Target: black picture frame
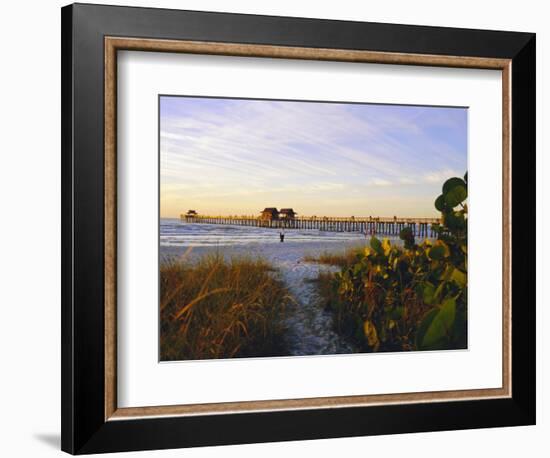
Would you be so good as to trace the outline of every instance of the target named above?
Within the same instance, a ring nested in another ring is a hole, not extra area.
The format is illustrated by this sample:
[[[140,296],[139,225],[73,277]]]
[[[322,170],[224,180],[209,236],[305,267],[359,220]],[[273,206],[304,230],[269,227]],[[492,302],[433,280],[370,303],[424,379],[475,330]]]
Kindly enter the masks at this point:
[[[535,250],[522,248],[535,241],[535,34],[525,33],[295,18],[79,4],[62,7],[62,421],[62,450],[75,454],[295,440],[524,425],[535,425],[535,359]],[[438,55],[511,59],[512,225],[522,229],[512,232],[512,394],[511,398],[419,403],[212,415],[182,416],[106,421],[104,410],[105,387],[104,260],[104,36],[204,41]]]

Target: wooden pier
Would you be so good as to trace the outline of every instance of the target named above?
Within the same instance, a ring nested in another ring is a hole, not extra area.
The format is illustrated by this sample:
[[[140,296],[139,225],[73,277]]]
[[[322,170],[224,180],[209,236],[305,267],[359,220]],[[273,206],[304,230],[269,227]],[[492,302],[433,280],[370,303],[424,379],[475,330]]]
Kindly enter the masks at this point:
[[[182,214],[180,218],[187,223],[233,225],[238,226],[263,227],[277,229],[289,229],[316,230],[336,232],[358,232],[368,234],[393,235],[399,235],[400,231],[406,227],[410,228],[415,236],[426,237],[436,236],[433,226],[441,222],[438,218],[417,218],[383,217],[320,217],[313,216],[309,217],[275,218],[266,218],[251,216],[215,216],[201,215],[191,211],[186,214]]]

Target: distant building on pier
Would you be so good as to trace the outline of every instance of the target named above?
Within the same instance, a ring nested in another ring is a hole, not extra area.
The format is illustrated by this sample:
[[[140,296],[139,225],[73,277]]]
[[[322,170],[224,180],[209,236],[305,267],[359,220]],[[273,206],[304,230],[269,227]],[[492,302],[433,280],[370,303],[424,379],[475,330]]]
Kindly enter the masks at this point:
[[[198,215],[198,214],[195,210],[189,209],[185,215],[184,215],[186,222],[193,222],[194,220]]]
[[[267,207],[261,212],[261,216],[260,219],[265,221],[278,220],[279,218],[279,211],[274,207]]]
[[[292,208],[283,208],[282,210],[281,208],[279,215],[280,219],[285,220],[294,220],[297,214]]]

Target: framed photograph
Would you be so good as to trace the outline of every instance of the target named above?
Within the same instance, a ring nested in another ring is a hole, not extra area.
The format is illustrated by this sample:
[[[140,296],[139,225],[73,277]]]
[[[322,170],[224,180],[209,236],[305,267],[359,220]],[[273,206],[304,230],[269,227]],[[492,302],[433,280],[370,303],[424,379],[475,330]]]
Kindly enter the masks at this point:
[[[76,4],[62,10],[62,449],[77,454],[535,424],[535,34],[525,33]]]

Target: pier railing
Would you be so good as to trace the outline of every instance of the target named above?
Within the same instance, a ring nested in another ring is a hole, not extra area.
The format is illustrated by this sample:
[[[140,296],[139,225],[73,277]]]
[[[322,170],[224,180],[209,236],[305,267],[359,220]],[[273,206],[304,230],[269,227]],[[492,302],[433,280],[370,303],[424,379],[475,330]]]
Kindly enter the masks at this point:
[[[398,235],[401,230],[409,226],[415,236],[435,236],[434,226],[441,222],[436,218],[371,217],[316,217],[318,216],[273,219],[264,219],[260,217],[241,215],[243,216],[228,216],[188,215],[182,214],[181,219],[189,223],[230,225],[272,228],[277,229],[315,229],[323,231],[340,232],[359,232],[367,234]]]

